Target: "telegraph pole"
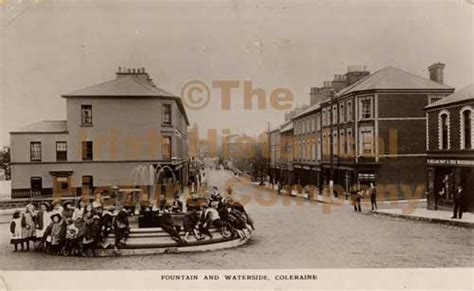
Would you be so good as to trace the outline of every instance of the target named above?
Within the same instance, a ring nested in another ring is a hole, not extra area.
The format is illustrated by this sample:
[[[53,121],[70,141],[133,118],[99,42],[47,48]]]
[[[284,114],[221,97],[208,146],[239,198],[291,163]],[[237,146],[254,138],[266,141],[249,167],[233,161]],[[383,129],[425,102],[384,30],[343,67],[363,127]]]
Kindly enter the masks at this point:
[[[330,95],[330,173],[329,190],[329,194],[332,200],[333,195],[334,183],[334,163],[333,159],[334,151],[334,147],[333,142],[334,144],[333,131],[333,120],[334,112],[333,108],[334,96],[335,94],[333,90],[331,90]]]

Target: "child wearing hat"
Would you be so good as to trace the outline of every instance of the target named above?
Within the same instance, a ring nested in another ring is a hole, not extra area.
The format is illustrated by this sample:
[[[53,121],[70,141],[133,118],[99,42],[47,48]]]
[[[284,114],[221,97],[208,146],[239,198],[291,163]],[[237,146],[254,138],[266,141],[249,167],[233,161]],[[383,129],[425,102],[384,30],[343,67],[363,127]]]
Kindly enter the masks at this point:
[[[89,256],[93,256],[92,257],[96,255],[95,250],[95,249],[97,245],[101,240],[101,225],[100,218],[98,215],[94,215],[91,219],[86,221],[86,228],[82,243],[83,249],[82,256],[86,256],[87,253],[90,252]]]
[[[66,229],[63,222],[62,217],[59,213],[55,213],[51,216],[52,224],[50,231],[51,243],[50,241],[51,253],[54,254],[59,254],[64,243],[65,237],[65,231]]]
[[[166,203],[162,214],[160,218],[160,225],[162,229],[170,235],[172,239],[179,243],[187,243],[180,236],[178,231],[172,220],[170,213],[170,204]]]
[[[22,246],[21,247],[22,252],[23,250],[23,241],[22,236],[23,232],[22,227],[22,219],[20,211],[19,212],[18,210],[14,212],[10,225],[11,238],[10,243],[14,245],[14,252],[18,251],[18,245]]]
[[[114,221],[114,232],[115,238],[114,251],[116,254],[120,254],[119,248],[123,241],[127,239],[130,232],[129,222],[128,217],[128,211],[124,208],[122,207],[116,217]]]
[[[188,241],[188,237],[190,233],[194,233],[193,234],[196,239],[197,240],[201,240],[202,238],[198,233],[198,228],[199,216],[195,208],[190,208],[192,209],[189,209],[184,217],[183,222],[183,227],[185,232],[184,239],[186,241]]]

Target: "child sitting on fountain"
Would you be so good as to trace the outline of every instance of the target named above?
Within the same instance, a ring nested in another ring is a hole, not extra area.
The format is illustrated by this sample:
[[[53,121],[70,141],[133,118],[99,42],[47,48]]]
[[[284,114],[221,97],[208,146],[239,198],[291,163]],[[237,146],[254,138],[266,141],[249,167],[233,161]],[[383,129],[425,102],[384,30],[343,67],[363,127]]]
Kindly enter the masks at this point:
[[[181,244],[186,243],[179,235],[179,233],[174,224],[172,220],[172,218],[170,214],[170,206],[167,202],[164,206],[164,209],[160,219],[160,225],[162,229],[170,235],[172,239]]]
[[[204,239],[198,234],[198,228],[199,216],[195,208],[190,208],[192,209],[189,209],[184,217],[183,222],[183,226],[185,233],[184,240],[188,242],[188,237],[190,233],[194,233],[193,234],[197,241],[198,240]]]

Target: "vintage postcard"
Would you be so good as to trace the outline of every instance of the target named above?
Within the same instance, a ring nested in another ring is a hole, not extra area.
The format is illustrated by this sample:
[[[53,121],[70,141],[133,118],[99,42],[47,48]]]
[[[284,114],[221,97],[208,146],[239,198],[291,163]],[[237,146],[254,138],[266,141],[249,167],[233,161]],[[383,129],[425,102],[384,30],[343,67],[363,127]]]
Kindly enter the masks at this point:
[[[470,0],[274,0],[98,0],[0,0],[0,290],[233,289],[374,289],[474,289],[474,2]]]

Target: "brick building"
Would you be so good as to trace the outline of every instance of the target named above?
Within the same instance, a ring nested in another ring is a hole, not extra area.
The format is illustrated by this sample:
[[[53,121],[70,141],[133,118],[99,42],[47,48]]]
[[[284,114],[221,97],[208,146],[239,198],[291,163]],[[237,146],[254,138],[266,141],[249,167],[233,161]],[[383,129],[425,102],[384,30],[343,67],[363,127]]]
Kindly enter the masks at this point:
[[[443,99],[435,102],[426,107],[426,112],[428,120],[427,125],[427,177],[428,209],[434,209],[451,207],[453,203],[453,195],[458,185],[462,185],[465,195],[465,205],[467,210],[474,211],[474,129],[474,84],[467,86]]]
[[[364,67],[350,67],[345,75],[335,75],[334,80],[325,82],[321,88],[311,88],[310,95],[311,105],[292,117],[294,138],[293,163],[294,171],[292,181],[302,185],[313,185],[320,189],[327,187],[332,176],[339,193],[349,191],[350,186],[357,184],[368,184],[373,182],[397,195],[401,193],[409,195],[417,188],[418,193],[425,191],[426,128],[426,118],[423,108],[432,101],[440,99],[453,92],[453,88],[442,84],[444,65],[438,63],[430,67],[430,80],[390,66],[370,74]]]

